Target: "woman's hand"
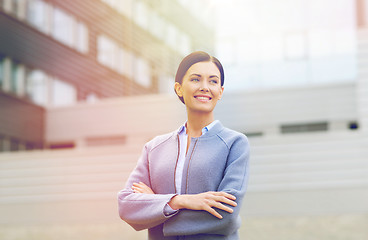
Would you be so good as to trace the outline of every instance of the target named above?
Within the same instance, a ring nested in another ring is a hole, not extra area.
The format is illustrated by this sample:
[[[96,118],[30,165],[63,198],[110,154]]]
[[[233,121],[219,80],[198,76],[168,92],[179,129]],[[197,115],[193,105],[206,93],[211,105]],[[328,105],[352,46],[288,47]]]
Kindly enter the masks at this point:
[[[150,194],[154,194],[153,190],[145,184],[142,182],[138,182],[140,183],[133,183],[132,189],[134,192],[135,193],[141,193]]]
[[[222,216],[213,208],[217,208],[225,211],[231,213],[233,212],[233,209],[223,204],[227,204],[231,206],[237,206],[236,199],[236,197],[230,194],[223,192],[207,192],[203,193],[190,195],[188,194],[182,195],[176,195],[170,200],[169,205],[173,210],[180,209],[203,210],[208,212],[218,218],[222,220]]]

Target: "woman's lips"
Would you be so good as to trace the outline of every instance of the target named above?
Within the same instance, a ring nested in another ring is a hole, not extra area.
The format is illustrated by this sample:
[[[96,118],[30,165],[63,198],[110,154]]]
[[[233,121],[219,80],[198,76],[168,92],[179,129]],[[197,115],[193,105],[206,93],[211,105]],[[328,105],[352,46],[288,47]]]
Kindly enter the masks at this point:
[[[196,99],[202,102],[207,102],[211,100],[212,98],[208,96],[204,96],[200,95],[202,96],[195,96]]]

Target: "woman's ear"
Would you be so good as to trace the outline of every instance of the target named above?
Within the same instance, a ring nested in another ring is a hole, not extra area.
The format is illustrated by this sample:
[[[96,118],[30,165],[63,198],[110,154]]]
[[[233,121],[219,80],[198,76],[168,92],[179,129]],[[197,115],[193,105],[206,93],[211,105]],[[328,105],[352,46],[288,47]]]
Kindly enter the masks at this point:
[[[223,94],[224,88],[222,85],[221,90],[219,95],[219,99],[217,100],[221,100]]]
[[[184,96],[183,95],[182,91],[181,84],[177,82],[176,81],[174,87],[176,94],[180,97]]]

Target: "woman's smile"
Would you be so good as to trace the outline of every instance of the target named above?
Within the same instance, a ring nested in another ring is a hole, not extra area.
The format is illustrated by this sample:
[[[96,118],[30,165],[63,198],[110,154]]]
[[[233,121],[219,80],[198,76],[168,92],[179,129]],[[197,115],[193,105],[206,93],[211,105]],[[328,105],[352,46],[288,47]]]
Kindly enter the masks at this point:
[[[205,103],[210,102],[208,101],[212,100],[212,97],[205,95],[197,95],[193,97],[195,98],[199,101]]]

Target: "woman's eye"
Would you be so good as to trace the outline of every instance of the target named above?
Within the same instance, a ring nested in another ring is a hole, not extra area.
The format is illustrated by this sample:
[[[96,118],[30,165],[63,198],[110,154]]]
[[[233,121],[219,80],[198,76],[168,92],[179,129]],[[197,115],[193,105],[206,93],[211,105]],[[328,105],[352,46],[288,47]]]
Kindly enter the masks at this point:
[[[200,80],[196,78],[193,79],[191,79],[191,81],[198,82]]]
[[[211,80],[210,82],[214,84],[217,84],[219,82],[216,80]]]

